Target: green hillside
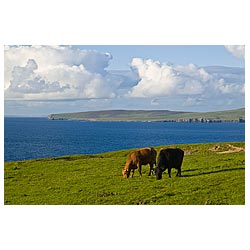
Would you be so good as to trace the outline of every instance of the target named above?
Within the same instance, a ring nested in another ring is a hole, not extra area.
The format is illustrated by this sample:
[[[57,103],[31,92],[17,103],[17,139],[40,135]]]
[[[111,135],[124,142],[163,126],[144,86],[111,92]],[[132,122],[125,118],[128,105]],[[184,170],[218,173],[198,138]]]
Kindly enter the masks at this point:
[[[59,204],[63,205],[70,204],[78,204],[82,205],[93,204],[99,205],[104,204],[127,205],[146,204],[150,205],[165,204],[191,204],[195,205],[230,204],[236,204],[240,205],[245,204],[245,143],[210,143],[208,144],[178,145],[171,146],[182,148],[185,152],[182,168],[182,177],[175,177],[175,169],[170,179],[165,172],[161,181],[156,180],[155,176],[147,176],[148,170],[148,166],[142,166],[142,177],[139,177],[137,169],[133,178],[126,179],[122,177],[121,171],[125,163],[128,153],[132,150],[126,150],[101,154],[91,155],[76,155],[53,158],[31,160],[27,161],[7,162],[4,165],[4,201],[5,205],[30,204]],[[161,147],[155,147],[159,153]]]
[[[72,113],[52,114],[47,117],[50,119],[54,119],[77,120],[102,121],[173,121],[181,121],[184,119],[207,119],[211,121],[239,121],[239,118],[245,119],[245,108],[234,110],[225,111],[209,112],[184,112],[180,111],[158,110],[114,110],[98,111],[82,112]]]

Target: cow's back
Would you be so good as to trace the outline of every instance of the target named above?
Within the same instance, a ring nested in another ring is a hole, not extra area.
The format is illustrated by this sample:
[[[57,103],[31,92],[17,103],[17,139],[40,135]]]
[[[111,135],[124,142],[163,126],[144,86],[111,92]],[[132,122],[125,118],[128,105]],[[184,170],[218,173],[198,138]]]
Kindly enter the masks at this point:
[[[157,152],[152,148],[144,148],[137,151],[137,158],[140,162],[142,165],[150,163],[154,163],[156,159]]]
[[[128,157],[128,161],[132,163],[133,164],[137,164],[139,162],[143,165],[151,162],[155,162],[157,153],[154,148],[143,148],[134,151],[130,153]]]
[[[166,149],[161,149],[160,153],[159,154],[159,158],[163,156],[166,160],[169,167],[173,168],[177,168],[177,169],[181,167],[184,155],[184,151],[178,148],[174,149],[170,148]]]

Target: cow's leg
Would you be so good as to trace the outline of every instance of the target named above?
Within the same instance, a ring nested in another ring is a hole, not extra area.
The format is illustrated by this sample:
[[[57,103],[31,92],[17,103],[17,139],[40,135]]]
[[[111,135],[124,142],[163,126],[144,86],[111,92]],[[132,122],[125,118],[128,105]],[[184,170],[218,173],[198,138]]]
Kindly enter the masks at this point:
[[[181,170],[180,167],[177,171],[176,177],[181,177]]]
[[[168,173],[170,179],[171,177],[171,168],[168,168]]]
[[[127,173],[127,178],[129,178],[131,170],[129,169],[128,168],[126,175]]]
[[[150,163],[150,165],[149,176],[151,176],[153,171],[153,163]]]
[[[138,162],[137,166],[140,176],[141,177],[142,177],[141,168],[141,164],[139,163]]]
[[[156,160],[153,165],[153,171],[155,174],[156,164]]]
[[[133,178],[134,174],[134,169],[130,170],[132,171],[132,173],[131,177]]]

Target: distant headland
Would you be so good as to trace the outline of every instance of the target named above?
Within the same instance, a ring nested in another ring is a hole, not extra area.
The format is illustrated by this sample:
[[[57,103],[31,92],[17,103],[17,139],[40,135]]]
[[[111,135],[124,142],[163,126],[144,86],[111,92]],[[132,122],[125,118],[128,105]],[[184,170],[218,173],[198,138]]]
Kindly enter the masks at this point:
[[[219,111],[213,112],[188,112],[180,111],[158,110],[114,110],[92,111],[71,113],[51,114],[47,117],[52,120],[70,120],[93,121],[110,121],[143,122],[200,122],[204,123],[221,122],[245,122],[245,107],[240,109]]]

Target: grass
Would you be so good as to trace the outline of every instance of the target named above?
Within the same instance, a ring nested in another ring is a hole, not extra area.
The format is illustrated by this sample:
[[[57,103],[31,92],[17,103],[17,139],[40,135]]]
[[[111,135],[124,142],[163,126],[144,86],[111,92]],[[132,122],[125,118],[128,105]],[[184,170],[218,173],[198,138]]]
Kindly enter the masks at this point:
[[[148,172],[148,166],[143,166],[142,171],[142,178],[140,178],[137,169],[133,178],[125,179],[121,176],[121,171],[125,163],[128,153],[132,150],[125,150],[101,154],[91,155],[76,155],[53,158],[11,162],[5,162],[4,179],[4,199],[5,205],[33,204],[36,205],[40,204],[67,205],[108,204],[123,205],[146,204],[150,205],[165,204],[195,205],[232,204],[244,205],[245,201],[245,162],[244,143],[212,143],[208,144],[176,145],[185,151],[181,178],[176,177],[173,170],[172,178],[168,178],[167,172],[163,174],[163,179],[158,182],[154,176],[147,176]],[[159,153],[161,147],[155,147]]]
[[[115,110],[97,111],[81,112],[73,113],[53,114],[49,115],[49,118],[54,119],[69,119],[84,120],[107,121],[157,121],[170,120],[187,119],[203,118],[215,120],[233,121],[238,121],[240,117],[244,119],[245,117],[245,108],[241,108],[243,109],[221,111],[213,112],[189,112],[161,110]]]

